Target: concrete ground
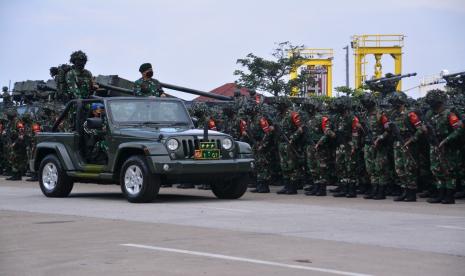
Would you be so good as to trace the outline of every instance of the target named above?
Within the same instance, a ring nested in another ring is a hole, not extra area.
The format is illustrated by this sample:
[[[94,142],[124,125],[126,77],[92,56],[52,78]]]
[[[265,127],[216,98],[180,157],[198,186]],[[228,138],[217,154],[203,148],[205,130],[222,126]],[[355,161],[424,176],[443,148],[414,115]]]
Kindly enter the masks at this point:
[[[307,197],[301,194],[293,196],[270,194],[247,194],[239,200],[217,200],[210,191],[163,188],[158,199],[148,204],[130,204],[122,196],[118,186],[103,186],[88,184],[77,184],[69,198],[45,198],[36,183],[6,181],[0,177],[0,275],[127,275],[131,274],[144,275],[465,275],[465,201],[458,201],[456,205],[431,205],[423,201],[412,203],[394,203],[391,199],[382,201],[325,197]]]

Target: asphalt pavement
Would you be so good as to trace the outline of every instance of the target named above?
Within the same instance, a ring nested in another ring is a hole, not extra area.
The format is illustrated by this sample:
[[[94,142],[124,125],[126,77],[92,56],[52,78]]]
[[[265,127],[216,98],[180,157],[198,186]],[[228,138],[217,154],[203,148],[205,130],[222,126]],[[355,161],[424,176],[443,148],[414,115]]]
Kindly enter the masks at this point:
[[[257,275],[465,275],[465,201],[460,200],[454,205],[432,205],[422,201],[411,203],[397,203],[390,199],[382,201],[325,197],[307,197],[302,194],[296,195],[256,194],[248,193],[240,200],[217,200],[210,191],[192,189],[162,188],[157,199],[149,204],[131,204],[124,199],[118,186],[110,185],[76,184],[69,198],[47,198],[42,195],[37,183],[5,181],[3,176],[0,180],[0,275]]]

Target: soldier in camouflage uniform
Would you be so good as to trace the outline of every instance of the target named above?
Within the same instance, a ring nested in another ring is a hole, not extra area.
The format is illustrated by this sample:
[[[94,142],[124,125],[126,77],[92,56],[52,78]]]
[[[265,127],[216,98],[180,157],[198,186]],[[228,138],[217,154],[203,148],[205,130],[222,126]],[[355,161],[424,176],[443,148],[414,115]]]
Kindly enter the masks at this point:
[[[314,117],[312,120],[308,122],[309,128],[312,132],[315,140],[317,140],[313,147],[313,151],[310,152],[308,158],[314,159],[316,163],[313,163],[313,175],[315,184],[313,188],[305,193],[306,195],[325,196],[327,195],[327,185],[332,182],[331,170],[334,166],[333,161],[334,163],[335,155],[334,146],[336,135],[331,129],[331,121],[327,111],[325,111]]]
[[[84,68],[87,61],[87,57],[85,53],[81,51],[76,51],[71,54],[70,61],[73,65],[71,70],[66,73],[66,82],[67,88],[72,97],[76,99],[86,99],[90,97],[92,92],[97,86],[93,82],[93,78],[91,72]]]
[[[13,105],[12,98],[9,92],[8,91],[8,87],[4,86],[2,89],[3,107],[4,109],[9,108]]]
[[[25,143],[26,138],[25,127],[23,123],[16,117],[10,122],[9,129],[9,141],[8,146],[9,156],[9,163],[11,167],[11,176],[5,180],[22,180],[22,176],[25,172],[27,162],[26,141]]]
[[[7,162],[5,148],[7,141],[6,136],[5,127],[7,124],[7,120],[5,116],[4,118],[4,114],[1,114],[0,117],[0,174],[3,174],[5,171],[7,166]]]
[[[428,202],[432,203],[455,204],[454,196],[456,185],[456,181],[458,170],[457,166],[459,157],[459,138],[463,135],[465,130],[462,122],[456,114],[445,106],[447,100],[447,96],[444,91],[438,90],[430,90],[426,96],[426,102],[430,105],[431,111],[426,115],[427,127],[427,131],[431,145],[430,146],[431,170],[435,178],[436,185],[439,191],[437,197],[429,199]]]
[[[389,116],[389,130],[394,140],[393,148],[395,171],[399,179],[402,190],[401,195],[393,199],[395,201],[404,201],[409,202],[416,201],[418,166],[418,150],[417,146],[418,142],[424,136],[424,129],[418,113],[406,110],[407,97],[403,92],[399,92],[392,95],[389,100],[393,108]]]
[[[305,127],[304,130],[304,136],[305,142],[304,146],[305,158],[306,182],[303,187],[306,195],[309,195],[312,190],[315,194],[317,189],[315,182],[315,180],[319,179],[318,170],[318,165],[315,148],[315,145],[321,136],[317,135],[321,132],[318,123],[321,119],[317,115],[319,108],[318,103],[309,99],[305,99],[301,106],[301,112]]]
[[[296,149],[295,144],[303,135],[303,125],[299,113],[295,111],[291,110],[292,104],[287,97],[279,97],[277,100],[278,117],[277,115],[277,125],[275,125],[276,136],[278,140],[278,146],[281,170],[282,170],[284,187],[276,193],[281,194],[297,194],[297,192],[299,177],[298,173],[299,167],[299,153]]]
[[[104,104],[100,103],[91,103],[92,116],[95,118],[100,118],[103,120],[102,129],[90,129],[87,125],[87,121],[84,122],[83,127],[84,132],[87,137],[85,140],[87,142],[85,152],[86,162],[93,164],[97,164],[104,165],[108,163],[108,144],[106,138],[107,131],[107,127]]]
[[[361,129],[364,136],[364,144],[363,148],[365,164],[366,169],[369,176],[372,187],[370,191],[363,197],[366,199],[376,199],[378,200],[385,199],[385,193],[386,187],[392,179],[392,168],[388,157],[390,148],[388,143],[389,133],[385,131],[385,125],[387,128],[388,120],[387,116],[378,109],[377,104],[378,98],[372,94],[367,93],[362,96],[361,102],[367,111],[366,118],[361,118],[361,122],[357,127]]]
[[[336,136],[336,157],[335,161],[336,168],[336,172],[339,182],[339,191],[332,196],[336,197],[347,197],[351,198],[356,197],[356,184],[355,180],[356,178],[355,174],[356,168],[352,158],[354,156],[355,146],[353,143],[353,124],[358,123],[358,119],[351,111],[351,103],[349,97],[341,97],[334,100],[332,104],[334,104],[336,113],[332,119],[334,123],[329,126],[333,126],[333,131]]]
[[[145,97],[150,96],[158,97],[165,96],[164,92],[161,86],[159,81],[153,78],[153,71],[151,63],[145,63],[140,66],[139,71],[143,77],[135,81],[134,86],[134,96],[141,96]]]
[[[269,185],[271,180],[271,168],[269,164],[270,160],[272,160],[272,155],[275,154],[275,150],[274,143],[275,143],[274,130],[265,108],[263,108],[263,104],[249,104],[250,111],[250,115],[247,127],[245,131],[245,135],[250,138],[255,160],[256,168],[255,166],[256,178],[256,188],[250,191],[254,193],[270,193]]]

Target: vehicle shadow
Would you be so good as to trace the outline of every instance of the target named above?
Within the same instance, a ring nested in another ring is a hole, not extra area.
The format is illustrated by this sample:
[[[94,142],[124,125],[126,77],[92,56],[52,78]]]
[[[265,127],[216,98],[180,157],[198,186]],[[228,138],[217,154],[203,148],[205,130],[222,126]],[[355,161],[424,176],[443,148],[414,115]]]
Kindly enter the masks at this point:
[[[218,199],[213,196],[189,195],[182,194],[168,193],[160,193],[151,203],[155,204],[158,203],[175,203],[198,202],[217,201]],[[85,192],[75,192],[77,193],[72,193],[67,197],[72,198],[86,198],[102,200],[110,200],[117,201],[126,200],[122,193],[112,192],[114,193],[106,192],[91,192],[93,193]]]

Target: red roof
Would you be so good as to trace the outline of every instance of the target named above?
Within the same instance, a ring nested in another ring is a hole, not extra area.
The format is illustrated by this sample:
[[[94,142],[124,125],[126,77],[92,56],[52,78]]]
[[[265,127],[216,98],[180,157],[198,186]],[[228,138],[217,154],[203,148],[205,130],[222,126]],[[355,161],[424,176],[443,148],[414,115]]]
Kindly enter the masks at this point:
[[[234,93],[237,88],[236,84],[234,83],[227,83],[210,91],[210,93],[220,95],[233,97]],[[198,98],[193,99],[193,101],[206,102],[212,102],[219,101],[219,100],[202,96],[196,97]],[[240,91],[242,95],[247,96],[249,95],[248,89],[246,88],[241,88]]]

